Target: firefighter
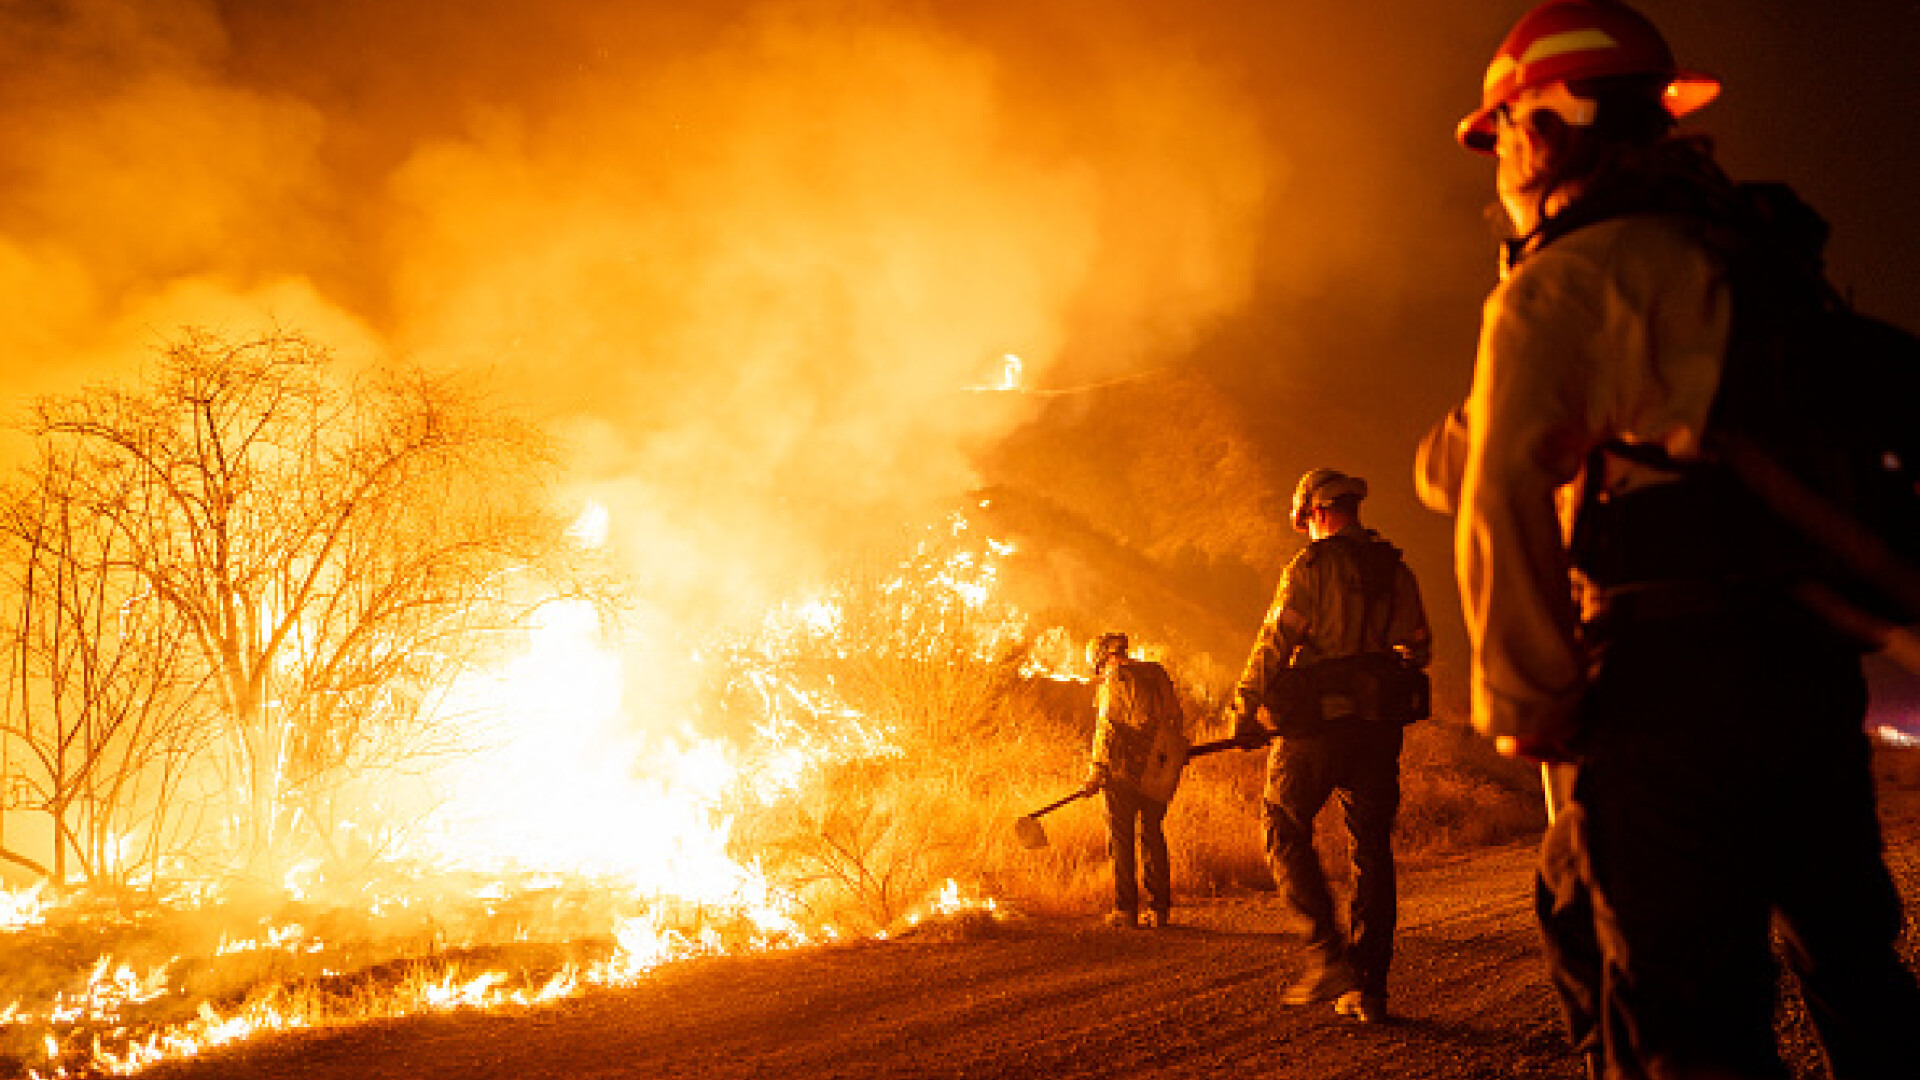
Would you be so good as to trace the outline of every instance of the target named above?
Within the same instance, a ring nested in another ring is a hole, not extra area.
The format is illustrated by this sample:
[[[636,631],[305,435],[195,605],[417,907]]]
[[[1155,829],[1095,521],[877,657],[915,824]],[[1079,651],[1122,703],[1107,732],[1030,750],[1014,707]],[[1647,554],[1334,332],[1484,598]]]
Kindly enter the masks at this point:
[[[1733,314],[1727,264],[1710,242],[1737,194],[1703,138],[1675,132],[1676,121],[1718,94],[1716,79],[1680,69],[1660,32],[1638,12],[1611,0],[1549,0],[1519,19],[1487,68],[1480,105],[1456,129],[1465,148],[1493,156],[1496,192],[1513,228],[1483,320],[1470,396],[1423,440],[1414,471],[1423,502],[1456,516],[1456,569],[1471,646],[1471,721],[1504,752],[1572,766],[1571,794],[1553,809],[1537,887],[1545,950],[1573,1037],[1593,1074],[1611,1077],[1785,1077],[1773,1030],[1776,984],[1769,923],[1775,917],[1836,1077],[1920,1077],[1920,992],[1893,948],[1902,926],[1901,902],[1883,862],[1863,723],[1864,685],[1857,651],[1785,595],[1728,571],[1740,538],[1716,534],[1713,506],[1634,448],[1654,445],[1680,461],[1695,456],[1727,355]]]
[[[1113,908],[1106,921],[1117,928],[1138,926],[1142,884],[1148,901],[1147,924],[1156,929],[1169,926],[1172,903],[1170,862],[1164,826],[1168,802],[1143,788],[1149,768],[1149,756],[1166,738],[1182,739],[1182,711],[1172,680],[1159,663],[1131,658],[1129,637],[1123,633],[1106,633],[1088,643],[1087,654],[1096,687],[1096,723],[1084,791],[1103,793],[1113,877]]]
[[[1307,924],[1308,968],[1281,996],[1286,1005],[1333,1002],[1336,1013],[1372,1023],[1387,1018],[1387,978],[1397,917],[1397,891],[1391,839],[1400,799],[1398,764],[1405,722],[1417,718],[1384,688],[1396,675],[1425,684],[1420,670],[1431,660],[1431,638],[1416,580],[1394,547],[1360,522],[1359,504],[1369,492],[1365,480],[1323,467],[1301,477],[1292,502],[1292,524],[1312,541],[1290,561],[1226,713],[1235,735],[1248,747],[1272,741],[1263,800],[1266,857],[1283,899]],[[1345,933],[1336,922],[1333,898],[1313,844],[1314,819],[1337,792],[1350,839],[1355,886]]]

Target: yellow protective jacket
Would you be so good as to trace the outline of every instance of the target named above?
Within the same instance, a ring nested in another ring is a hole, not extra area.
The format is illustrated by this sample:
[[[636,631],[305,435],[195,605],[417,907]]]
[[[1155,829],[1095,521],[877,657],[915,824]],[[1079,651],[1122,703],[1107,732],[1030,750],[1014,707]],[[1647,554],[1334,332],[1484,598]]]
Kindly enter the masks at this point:
[[[1089,765],[1089,782],[1104,784],[1110,781],[1135,789],[1146,770],[1149,754],[1162,728],[1170,726],[1177,733],[1183,728],[1183,714],[1178,695],[1165,669],[1157,662],[1123,659],[1109,665],[1096,685],[1096,724]]]
[[[1397,565],[1389,599],[1390,611],[1373,615],[1373,627],[1385,626],[1384,640],[1369,640],[1362,619],[1366,604],[1359,565],[1346,545],[1321,541],[1303,547],[1284,570],[1272,604],[1227,709],[1236,734],[1253,730],[1255,711],[1267,698],[1267,690],[1281,669],[1392,649],[1416,666],[1424,667],[1431,659],[1431,635],[1416,579],[1403,560]],[[1377,535],[1356,525],[1337,534],[1361,542],[1378,542]],[[1330,702],[1325,705],[1329,715],[1353,711],[1353,702]],[[1297,636],[1287,631],[1285,613],[1296,613],[1303,627]]]
[[[1584,587],[1567,554],[1591,450],[1612,440],[1659,444],[1677,461],[1694,457],[1724,363],[1730,320],[1729,288],[1723,263],[1693,240],[1677,216],[1642,214],[1606,220],[1574,231],[1527,257],[1494,289],[1485,304],[1473,382],[1467,401],[1428,432],[1414,466],[1417,491],[1430,508],[1456,514],[1455,564],[1472,653],[1471,720],[1483,735],[1515,737],[1521,750],[1564,742],[1585,683],[1587,664],[1578,636]],[[1619,495],[1672,477],[1616,457],[1605,457],[1599,490]]]

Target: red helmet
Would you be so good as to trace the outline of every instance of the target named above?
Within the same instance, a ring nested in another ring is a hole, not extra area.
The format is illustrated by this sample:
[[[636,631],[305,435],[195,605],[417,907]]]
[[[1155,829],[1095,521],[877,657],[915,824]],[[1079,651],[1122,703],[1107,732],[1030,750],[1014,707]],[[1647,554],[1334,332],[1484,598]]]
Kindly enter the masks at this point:
[[[1481,107],[1460,122],[1455,133],[1462,146],[1488,154],[1495,146],[1495,111],[1522,93],[1556,83],[1597,77],[1642,75],[1667,77],[1664,101],[1671,115],[1681,117],[1711,102],[1720,91],[1720,82],[1712,76],[1680,70],[1659,30],[1641,14],[1617,0],[1546,0],[1520,19],[1498,49],[1485,75]]]

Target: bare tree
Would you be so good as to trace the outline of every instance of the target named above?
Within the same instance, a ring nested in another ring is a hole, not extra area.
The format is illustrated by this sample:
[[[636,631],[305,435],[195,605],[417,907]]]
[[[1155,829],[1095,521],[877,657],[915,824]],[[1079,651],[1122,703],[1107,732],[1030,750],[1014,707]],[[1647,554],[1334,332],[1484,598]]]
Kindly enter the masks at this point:
[[[437,748],[430,704],[457,674],[483,658],[497,634],[519,625],[534,605],[580,586],[563,522],[550,508],[555,449],[534,424],[489,406],[472,381],[403,367],[350,378],[327,351],[295,333],[274,333],[238,342],[190,330],[168,348],[143,383],[39,404],[31,432],[76,454],[76,475],[103,508],[128,475],[152,498],[117,517],[121,564],[183,621],[183,654],[208,680],[234,800],[232,818],[249,869],[269,876],[284,868],[296,827],[332,818],[315,811],[351,771]]]
[[[58,884],[78,876],[96,885],[121,886],[175,852],[182,833],[182,808],[175,800],[187,764],[204,737],[194,720],[194,689],[179,660],[180,620],[122,565],[126,544],[117,520],[142,502],[139,475],[125,472],[81,479],[75,455],[45,446],[0,502],[0,570],[11,587],[5,595],[0,728],[10,759],[22,762],[13,801],[48,815],[52,867],[40,869]]]

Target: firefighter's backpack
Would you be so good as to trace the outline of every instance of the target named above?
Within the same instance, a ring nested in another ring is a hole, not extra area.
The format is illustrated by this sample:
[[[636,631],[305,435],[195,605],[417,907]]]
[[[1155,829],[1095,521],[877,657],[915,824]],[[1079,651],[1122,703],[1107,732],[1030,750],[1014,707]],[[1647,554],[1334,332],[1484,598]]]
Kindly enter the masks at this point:
[[[1783,184],[1741,185],[1741,215],[1731,228],[1708,232],[1708,242],[1722,247],[1730,269],[1734,313],[1726,368],[1704,431],[1702,461],[1676,465],[1656,448],[1610,443],[1605,451],[1683,472],[1684,483],[1648,488],[1670,504],[1659,512],[1664,528],[1607,530],[1599,565],[1615,567],[1622,578],[1675,577],[1735,575],[1780,583],[1847,630],[1872,638],[1874,626],[1920,623],[1920,337],[1855,309],[1828,283],[1823,269],[1827,223]],[[1657,553],[1630,550],[1620,538],[1637,535],[1660,547]],[[1717,537],[1701,545],[1674,544],[1675,536]]]
[[[1165,669],[1159,663],[1134,661],[1128,664],[1138,702],[1152,715],[1139,776],[1133,783],[1140,794],[1158,803],[1169,803],[1177,791],[1188,755],[1189,743],[1183,731],[1183,717],[1177,693]]]
[[[1345,699],[1360,715],[1405,725],[1431,716],[1431,681],[1423,669],[1407,661],[1390,643],[1393,616],[1398,599],[1398,581],[1403,558],[1398,548],[1372,533],[1366,540],[1338,534],[1313,541],[1305,557],[1310,561],[1334,550],[1345,550],[1358,572],[1364,596],[1360,619],[1362,640],[1375,647],[1357,654],[1279,669],[1268,681],[1264,703],[1279,735],[1292,736],[1323,734],[1350,720],[1346,715],[1328,717],[1323,704],[1333,694]]]

